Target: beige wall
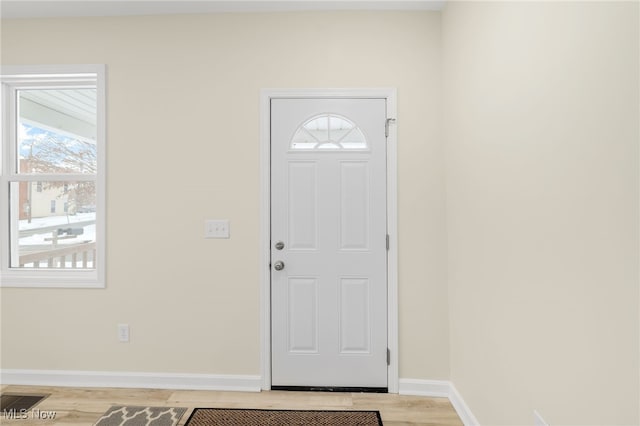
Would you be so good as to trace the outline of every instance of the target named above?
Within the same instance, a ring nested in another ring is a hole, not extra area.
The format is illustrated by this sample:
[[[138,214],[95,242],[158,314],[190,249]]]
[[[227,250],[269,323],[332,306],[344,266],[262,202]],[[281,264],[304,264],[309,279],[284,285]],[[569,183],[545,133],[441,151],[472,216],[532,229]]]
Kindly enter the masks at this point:
[[[390,87],[398,88],[400,263],[400,377],[447,380],[449,369],[444,210],[443,155],[440,132],[441,42],[440,13],[344,13],[242,14],[187,16],[2,21],[2,64],[105,63],[108,68],[108,251],[107,288],[103,290],[2,289],[2,368],[168,372],[227,374],[259,374],[259,106],[261,88]],[[203,220],[230,218],[232,234],[231,240],[203,240]],[[117,342],[116,323],[131,325],[131,344]]]
[[[2,368],[249,374],[259,374],[258,206],[259,202],[258,90],[277,87],[398,87],[400,260],[400,377],[423,379],[451,379],[482,424],[532,424],[534,408],[551,424],[639,424],[638,166],[639,112],[638,3],[478,3],[450,2],[441,13],[295,13],[56,20],[3,21],[1,51],[3,64],[62,63],[106,63],[108,67],[108,282],[106,290],[2,289]],[[230,218],[233,227],[231,240],[203,240],[203,219]],[[117,344],[116,323],[130,323],[132,343]]]
[[[535,408],[549,424],[639,424],[638,185],[639,97],[639,3],[545,2],[535,3],[515,2],[478,3],[450,2],[443,13],[443,40],[449,279],[451,326],[451,378],[482,425],[532,424]]]

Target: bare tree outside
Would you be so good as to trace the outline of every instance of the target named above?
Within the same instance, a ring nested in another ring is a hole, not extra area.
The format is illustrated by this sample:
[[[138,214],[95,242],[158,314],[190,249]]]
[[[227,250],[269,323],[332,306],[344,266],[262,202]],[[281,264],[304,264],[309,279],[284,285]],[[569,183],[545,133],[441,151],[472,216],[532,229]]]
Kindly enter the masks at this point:
[[[20,168],[23,173],[52,174],[95,174],[97,170],[97,155],[95,142],[60,134],[23,123],[21,126],[18,150],[21,163]],[[71,207],[67,212],[74,215],[78,211],[87,211],[95,207],[95,198],[96,190],[94,181],[69,182],[55,181],[41,182],[43,190],[61,188],[61,196],[65,194]],[[32,194],[28,194],[26,209],[30,220],[33,209],[31,205]]]
[[[10,186],[10,193],[20,201],[12,207],[11,214],[17,225],[17,238],[12,246],[18,256],[12,257],[12,266],[24,268],[61,268],[80,269],[95,268],[96,220],[96,178],[98,171],[96,135],[96,90],[89,88],[72,89],[30,89],[18,91],[18,118],[16,129],[16,164],[18,171],[30,179],[12,182]]]

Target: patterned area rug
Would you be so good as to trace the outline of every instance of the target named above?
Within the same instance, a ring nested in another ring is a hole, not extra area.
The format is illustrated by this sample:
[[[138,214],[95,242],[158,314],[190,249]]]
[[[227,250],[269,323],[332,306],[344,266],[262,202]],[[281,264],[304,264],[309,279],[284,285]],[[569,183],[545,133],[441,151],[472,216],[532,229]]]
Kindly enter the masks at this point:
[[[308,426],[312,425],[333,426],[381,426],[382,422],[378,411],[323,411],[301,410],[273,410],[196,408],[185,425],[190,426],[262,426],[266,425],[279,426],[283,425],[292,426]]]
[[[149,407],[127,406],[112,406],[95,424],[95,426],[175,426],[187,409],[185,408],[163,407]]]
[[[48,394],[40,395],[28,394],[2,393],[0,396],[0,411],[5,412],[13,410],[16,412],[20,412],[22,410],[29,410],[44,399],[50,395]]]

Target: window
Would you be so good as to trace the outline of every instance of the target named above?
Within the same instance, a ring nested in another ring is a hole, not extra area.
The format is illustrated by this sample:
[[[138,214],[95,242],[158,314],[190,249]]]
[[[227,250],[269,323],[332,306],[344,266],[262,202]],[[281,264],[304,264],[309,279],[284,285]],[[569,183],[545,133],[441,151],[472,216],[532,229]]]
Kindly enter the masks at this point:
[[[0,74],[2,89],[2,148],[0,156],[0,204],[9,208],[0,210],[0,285],[20,287],[104,287],[105,251],[105,67],[100,65],[1,67]]]
[[[327,150],[331,151],[340,150],[353,150],[364,151],[368,149],[367,141],[361,130],[351,121],[346,117],[334,114],[321,114],[310,119],[305,122],[298,128],[291,141],[291,149],[295,151],[306,150]]]

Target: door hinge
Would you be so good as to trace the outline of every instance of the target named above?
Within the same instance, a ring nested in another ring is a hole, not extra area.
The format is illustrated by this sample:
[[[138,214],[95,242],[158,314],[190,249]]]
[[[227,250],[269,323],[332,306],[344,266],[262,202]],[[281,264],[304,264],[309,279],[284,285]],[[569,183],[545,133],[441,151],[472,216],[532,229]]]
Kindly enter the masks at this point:
[[[396,119],[394,118],[387,118],[385,122],[385,137],[389,138],[389,127],[391,123],[395,123]]]
[[[391,357],[390,349],[388,347],[387,350],[387,363],[388,367],[390,365]]]
[[[390,248],[390,238],[388,233],[386,236],[386,248],[388,252]]]

